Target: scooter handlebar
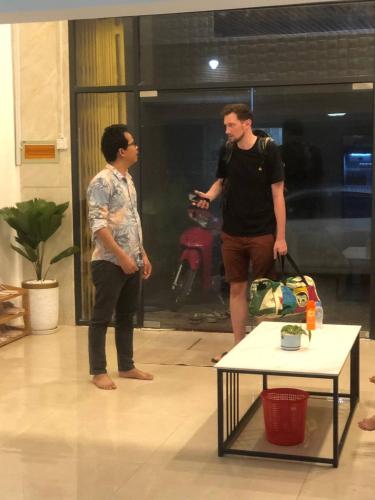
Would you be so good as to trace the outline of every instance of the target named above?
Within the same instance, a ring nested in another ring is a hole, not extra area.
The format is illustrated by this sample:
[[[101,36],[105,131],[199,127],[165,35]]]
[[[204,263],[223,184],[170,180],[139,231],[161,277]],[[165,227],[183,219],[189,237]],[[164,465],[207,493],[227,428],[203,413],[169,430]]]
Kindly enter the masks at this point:
[[[189,218],[201,226],[207,229],[220,229],[220,224],[218,218],[213,215],[208,211],[206,209],[202,209],[197,207],[190,207],[188,210],[188,214]]]

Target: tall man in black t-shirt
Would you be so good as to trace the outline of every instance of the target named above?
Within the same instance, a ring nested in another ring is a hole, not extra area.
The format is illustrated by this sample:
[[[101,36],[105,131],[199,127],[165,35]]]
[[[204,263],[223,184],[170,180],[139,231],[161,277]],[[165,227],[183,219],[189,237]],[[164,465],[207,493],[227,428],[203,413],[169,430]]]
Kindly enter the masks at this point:
[[[274,262],[278,254],[284,255],[288,252],[285,237],[285,229],[286,219],[284,193],[284,169],[277,145],[269,140],[263,153],[259,145],[259,139],[252,131],[253,116],[248,106],[244,104],[226,105],[222,112],[227,137],[232,146],[228,155],[228,147],[223,147],[220,153],[218,169],[216,175],[217,179],[206,193],[195,191],[199,196],[212,201],[222,194],[223,200],[222,253],[227,281],[230,283],[230,311],[235,344],[243,340],[248,316],[247,293],[249,264],[252,263],[252,278],[274,277]],[[208,208],[208,201],[202,200],[197,203],[200,208]],[[220,357],[212,359],[218,361]]]

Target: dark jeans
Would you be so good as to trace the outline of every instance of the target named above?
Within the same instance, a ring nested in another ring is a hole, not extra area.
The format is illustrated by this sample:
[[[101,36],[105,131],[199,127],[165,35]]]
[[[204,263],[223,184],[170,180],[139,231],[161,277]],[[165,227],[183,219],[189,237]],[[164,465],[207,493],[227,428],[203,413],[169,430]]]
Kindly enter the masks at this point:
[[[140,282],[140,272],[128,275],[118,266],[108,261],[100,260],[91,262],[92,279],[95,286],[95,301],[88,333],[89,345],[89,354],[90,374],[94,375],[106,373],[106,358],[105,349],[107,328],[112,319],[113,312],[115,312],[115,339],[119,371],[126,371],[134,368],[133,355],[133,316],[136,311]]]

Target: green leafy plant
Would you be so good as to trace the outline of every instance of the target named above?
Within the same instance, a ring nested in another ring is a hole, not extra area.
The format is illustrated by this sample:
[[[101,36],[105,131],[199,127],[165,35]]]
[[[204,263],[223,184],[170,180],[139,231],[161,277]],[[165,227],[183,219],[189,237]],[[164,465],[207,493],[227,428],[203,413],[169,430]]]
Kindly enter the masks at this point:
[[[35,199],[23,202],[16,203],[15,207],[5,207],[0,210],[0,217],[11,227],[16,231],[15,241],[19,244],[17,246],[11,243],[11,247],[18,253],[32,263],[35,270],[37,280],[45,280],[50,266],[71,255],[79,251],[78,247],[74,246],[68,247],[50,260],[47,268],[44,272],[45,262],[45,243],[57,230],[61,226],[64,213],[68,207],[69,203],[58,204],[41,199]]]
[[[300,326],[287,324],[288,325],[283,326],[281,330],[281,335],[283,338],[284,334],[291,335],[304,335],[308,336],[310,342],[311,338],[311,330],[306,330]]]

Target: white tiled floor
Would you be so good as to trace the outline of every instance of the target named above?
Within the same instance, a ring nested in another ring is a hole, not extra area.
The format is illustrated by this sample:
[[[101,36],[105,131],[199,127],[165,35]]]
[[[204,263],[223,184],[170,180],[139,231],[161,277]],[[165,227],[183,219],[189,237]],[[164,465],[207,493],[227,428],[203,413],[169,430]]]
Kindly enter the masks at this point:
[[[210,366],[209,357],[230,347],[232,339],[230,334],[143,331],[136,335],[135,358],[139,367],[152,372],[156,379],[151,382],[117,379],[117,391],[100,391],[90,383],[87,373],[87,328],[64,327],[56,334],[48,336],[30,336],[0,349],[0,500],[53,500],[57,499],[100,500],[167,500],[224,499],[247,500],[300,499],[373,500],[375,479],[375,433],[366,433],[357,428],[356,423],[361,417],[375,413],[375,385],[368,383],[368,376],[374,373],[375,341],[361,340],[361,402],[350,431],[338,470],[324,466],[237,457],[217,458],[216,401],[216,371]],[[108,337],[108,370],[115,376],[115,353],[112,333]]]

